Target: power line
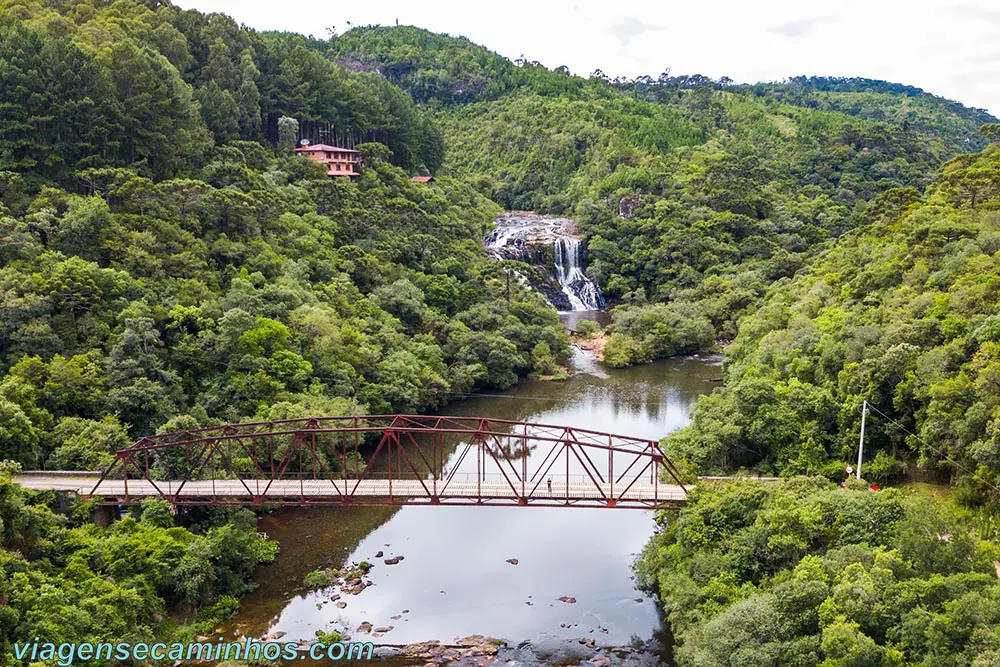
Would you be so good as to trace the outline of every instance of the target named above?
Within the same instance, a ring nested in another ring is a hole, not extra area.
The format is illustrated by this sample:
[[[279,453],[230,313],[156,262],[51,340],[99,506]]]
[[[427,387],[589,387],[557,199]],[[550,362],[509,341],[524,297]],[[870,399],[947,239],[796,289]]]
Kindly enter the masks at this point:
[[[974,472],[961,463],[955,460],[945,452],[928,443],[920,436],[914,433],[884,413],[872,404],[868,403],[868,409],[875,412],[889,422],[907,434],[915,438],[922,444],[962,471],[970,475],[974,475]],[[985,483],[1000,493],[1000,485],[987,481]]]

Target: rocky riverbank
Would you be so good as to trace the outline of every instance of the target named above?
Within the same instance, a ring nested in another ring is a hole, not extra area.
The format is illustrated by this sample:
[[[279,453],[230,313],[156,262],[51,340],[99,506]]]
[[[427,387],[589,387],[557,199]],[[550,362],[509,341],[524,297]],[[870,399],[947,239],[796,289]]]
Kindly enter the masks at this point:
[[[592,353],[597,360],[603,361],[603,353],[609,339],[607,335],[602,332],[586,335],[571,335],[571,341],[574,346],[580,349]]]
[[[375,655],[378,659],[394,662],[402,658],[408,664],[436,667],[447,665],[454,667],[485,667],[491,665],[508,665],[520,667],[530,667],[555,664],[570,667],[650,667],[663,664],[663,658],[654,651],[651,643],[637,642],[627,647],[597,647],[593,638],[542,641],[533,643],[524,642],[516,646],[509,646],[504,640],[478,635],[473,635],[448,644],[433,641],[397,646],[379,646]]]

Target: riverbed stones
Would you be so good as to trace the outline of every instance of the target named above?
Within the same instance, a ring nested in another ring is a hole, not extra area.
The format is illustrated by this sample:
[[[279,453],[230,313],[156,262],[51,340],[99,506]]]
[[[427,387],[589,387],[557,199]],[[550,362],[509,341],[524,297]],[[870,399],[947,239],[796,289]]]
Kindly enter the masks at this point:
[[[373,627],[371,623],[367,621],[363,621],[357,628],[356,632],[360,633],[364,633],[366,634],[371,632]]]
[[[384,563],[387,565],[394,565],[398,564],[402,559],[403,561],[403,556],[397,556],[390,558],[384,559]]]
[[[506,560],[506,562],[512,565],[518,565],[519,561],[517,558],[511,558]]]
[[[383,634],[387,633],[393,630],[394,626],[389,625],[387,626],[381,626],[374,628],[374,633],[378,633]]]
[[[576,598],[571,596],[563,596],[559,598],[558,599],[558,600],[568,604],[572,604],[576,603]]]
[[[374,557],[377,558],[382,558],[383,556],[384,555],[382,550],[380,550],[376,552]]]
[[[362,592],[367,586],[365,582],[359,579],[348,582],[340,589],[342,593],[350,595],[356,595]]]
[[[341,601],[339,601],[335,603],[336,607],[341,609],[346,608],[347,604],[348,603]]]

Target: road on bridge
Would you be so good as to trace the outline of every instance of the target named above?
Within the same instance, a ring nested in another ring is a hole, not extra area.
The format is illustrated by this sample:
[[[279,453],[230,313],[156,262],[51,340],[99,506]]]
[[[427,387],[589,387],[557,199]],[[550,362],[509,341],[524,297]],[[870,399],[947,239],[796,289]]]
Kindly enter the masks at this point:
[[[519,489],[505,483],[453,481],[445,485],[439,480],[330,479],[270,480],[245,479],[195,480],[102,480],[97,476],[49,475],[38,473],[14,477],[16,482],[29,489],[65,491],[84,496],[99,496],[114,504],[135,504],[145,498],[162,496],[179,504],[288,504],[291,500],[300,505],[336,505],[397,504],[574,506],[597,507],[647,507],[674,506],[684,502],[687,493],[681,486],[664,484],[634,484],[624,491],[615,491],[610,484],[574,483],[553,483],[550,491],[547,484]]]
[[[223,425],[146,436],[119,452],[102,473],[28,472],[17,479],[28,488],[62,490],[98,498],[105,505],[132,504],[159,495],[175,505],[387,505],[420,504],[530,505],[648,509],[679,506],[687,496],[678,471],[653,440],[571,427],[488,418],[415,415],[360,415],[336,417],[315,417]]]

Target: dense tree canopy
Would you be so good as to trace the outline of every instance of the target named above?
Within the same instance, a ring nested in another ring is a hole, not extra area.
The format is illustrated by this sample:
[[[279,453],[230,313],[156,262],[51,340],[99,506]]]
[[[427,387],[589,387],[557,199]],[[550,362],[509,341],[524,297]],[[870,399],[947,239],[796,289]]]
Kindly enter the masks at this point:
[[[153,9],[139,2],[79,2],[72,5],[48,0],[3,0],[0,4],[0,78],[4,83],[4,104],[0,109],[0,163],[36,181],[64,181],[76,170],[91,167],[132,167],[146,177],[170,178],[204,166],[214,142],[221,143],[237,139],[277,142],[277,121],[282,115],[299,119],[305,138],[333,143],[335,139],[377,140],[391,147],[394,162],[409,170],[437,170],[444,153],[440,132],[428,116],[416,108],[407,94],[375,74],[354,72],[336,65],[309,39],[293,34],[251,32],[222,14],[206,14],[157,3]]]
[[[982,539],[960,513],[944,504],[896,491],[843,490],[819,478],[795,478],[780,484],[745,483],[698,489],[683,510],[648,544],[637,566],[641,580],[661,596],[678,645],[674,656],[681,667],[822,665],[830,667],[854,665],[993,665],[1000,659],[1000,588],[994,562],[1000,554],[997,544]]]
[[[554,359],[565,359],[567,339],[545,299],[517,285],[508,300],[503,270],[485,257],[480,241],[498,207],[461,181],[443,177],[431,184],[413,184],[401,168],[435,169],[442,159],[441,133],[406,93],[376,74],[354,72],[329,62],[327,45],[300,36],[247,31],[227,17],[133,2],[65,4],[6,0],[0,6],[0,66],[5,84],[0,109],[0,286],[0,456],[32,467],[100,467],[121,444],[181,419],[203,424],[260,416],[276,405],[300,404],[325,413],[428,409],[480,388],[504,388],[526,373],[550,370]],[[366,160],[363,176],[353,181],[331,179],[317,166],[269,142],[280,120],[290,127],[292,144],[301,128],[329,123],[336,131],[384,141],[356,145]],[[542,341],[551,355],[532,355]]]
[[[746,87],[697,75],[609,81],[599,70],[587,79],[521,59],[512,62],[470,42],[409,27],[355,29],[331,40],[250,31],[225,16],[180,9],[166,2],[0,0],[0,514],[0,655],[6,665],[12,640],[136,640],[194,632],[233,612],[253,567],[274,557],[274,547],[254,534],[250,514],[198,517],[197,531],[177,526],[165,504],[152,502],[108,529],[87,524],[88,507],[61,515],[51,494],[29,494],[8,479],[11,467],[94,469],[139,435],[240,420],[432,409],[476,390],[508,388],[522,376],[558,374],[569,341],[552,307],[485,255],[482,239],[501,206],[571,214],[587,244],[588,271],[616,307],[604,358],[615,367],[710,349],[731,338],[725,385],[698,402],[692,425],[667,439],[670,456],[701,472],[747,468],[784,475],[820,475],[776,485],[700,489],[645,552],[638,572],[661,595],[680,642],[682,665],[977,665],[998,661],[995,526],[899,493],[836,489],[822,479],[840,477],[856,441],[862,400],[871,404],[865,476],[893,484],[917,466],[958,486],[957,500],[987,518],[1000,498],[1000,143],[969,155],[1000,136],[993,117],[906,86],[862,79],[801,78]],[[302,138],[351,145],[365,158],[360,178],[335,179],[290,149]],[[410,181],[414,173],[439,173],[430,184]]]
[[[878,197],[866,208],[866,225],[844,236],[797,277],[776,282],[760,309],[744,318],[737,338],[727,350],[727,386],[698,401],[692,426],[670,437],[669,450],[706,470],[745,466],[785,474],[836,471],[852,456],[860,426],[860,407],[865,399],[878,412],[868,421],[866,451],[909,460],[961,486],[964,501],[976,505],[1000,500],[997,373],[1000,368],[1000,216],[1000,144],[991,144],[981,154],[956,158],[942,168],[938,179],[923,195],[912,189],[894,189]]]
[[[77,505],[71,518],[56,511],[58,503],[53,493],[28,493],[12,482],[7,472],[0,472],[0,599],[0,660],[6,665],[21,664],[13,654],[13,643],[118,642],[190,641],[236,611],[239,596],[252,589],[248,578],[258,564],[272,561],[277,553],[277,544],[258,536],[253,514],[245,509],[208,518],[206,529],[195,531],[176,525],[165,500],[149,500],[132,515],[104,528],[90,522],[90,508],[85,504]],[[76,661],[72,664],[107,665],[107,660]],[[189,623],[180,628],[177,621]]]
[[[866,201],[898,187],[923,190],[942,161],[986,143],[977,127],[994,119],[988,114],[929,94],[914,87],[866,79],[799,77],[780,83],[749,86],[695,75],[610,80],[598,71],[586,79],[521,60],[512,62],[467,41],[408,27],[356,28],[330,42],[337,62],[378,72],[435,106],[447,140],[446,167],[507,208],[572,213],[588,244],[588,271],[617,309],[607,358],[616,366],[711,347],[716,339],[733,339],[739,319],[759,303],[771,282],[796,273],[823,244],[862,223]],[[676,312],[694,320],[678,331]],[[705,336],[704,321],[709,322],[714,333]],[[663,334],[648,334],[651,325]]]

